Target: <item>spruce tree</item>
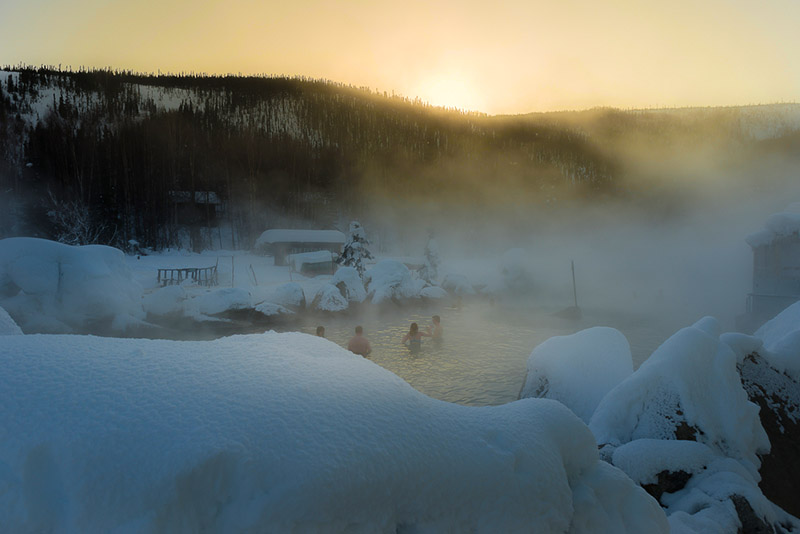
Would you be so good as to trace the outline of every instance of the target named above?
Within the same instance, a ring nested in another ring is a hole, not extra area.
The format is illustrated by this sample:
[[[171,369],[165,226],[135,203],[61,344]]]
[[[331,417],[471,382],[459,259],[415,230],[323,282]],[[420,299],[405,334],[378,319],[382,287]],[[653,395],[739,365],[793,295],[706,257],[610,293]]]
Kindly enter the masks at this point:
[[[439,254],[438,244],[435,239],[433,230],[429,230],[429,238],[425,248],[424,254],[426,260],[424,265],[420,270],[420,277],[429,283],[435,285],[438,278],[438,268],[441,263],[441,260]]]
[[[363,278],[363,274],[365,270],[364,261],[369,259],[373,259],[373,256],[367,247],[370,243],[366,238],[364,230],[359,221],[351,221],[349,229],[349,236],[341,254],[337,261],[339,265],[354,267],[357,271],[360,277]]]

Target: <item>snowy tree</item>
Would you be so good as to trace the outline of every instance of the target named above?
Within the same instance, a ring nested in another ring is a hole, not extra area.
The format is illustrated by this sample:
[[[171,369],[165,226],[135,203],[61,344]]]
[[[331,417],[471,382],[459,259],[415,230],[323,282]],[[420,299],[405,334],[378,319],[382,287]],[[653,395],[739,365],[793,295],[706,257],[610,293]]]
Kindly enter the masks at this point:
[[[71,245],[85,245],[98,243],[100,237],[107,229],[105,225],[94,220],[86,206],[82,202],[62,200],[56,197],[53,193],[49,192],[51,205],[47,215],[54,227],[55,238],[59,242]]]
[[[373,259],[373,256],[367,247],[370,243],[366,238],[364,230],[359,221],[352,221],[350,224],[348,239],[338,260],[337,263],[344,266],[354,267],[358,272],[359,276],[363,278],[365,268],[364,261],[369,259]]]
[[[429,283],[435,285],[438,278],[438,268],[441,263],[439,252],[438,245],[434,237],[434,233],[430,230],[429,234],[429,238],[425,248],[424,254],[426,260],[424,265],[420,270],[420,277]]]

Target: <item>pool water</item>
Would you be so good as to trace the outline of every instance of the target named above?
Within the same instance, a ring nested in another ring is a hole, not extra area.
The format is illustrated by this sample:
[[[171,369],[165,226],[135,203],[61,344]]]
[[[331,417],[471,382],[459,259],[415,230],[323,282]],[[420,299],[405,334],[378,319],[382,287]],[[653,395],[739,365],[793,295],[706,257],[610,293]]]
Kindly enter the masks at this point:
[[[356,325],[362,325],[372,347],[370,360],[398,375],[419,391],[436,399],[467,405],[494,405],[507,403],[517,399],[526,374],[526,362],[532,350],[540,343],[553,336],[570,334],[593,326],[612,326],[622,331],[630,342],[635,368],[675,331],[665,327],[656,327],[635,315],[596,313],[585,310],[581,319],[572,320],[556,317],[549,311],[503,309],[485,302],[474,302],[465,307],[431,307],[421,310],[375,313],[302,319],[301,323],[284,330],[299,330],[313,335],[318,324],[325,326],[327,338],[345,348]],[[420,352],[411,352],[401,341],[411,322],[417,322],[421,330],[433,324],[430,317],[435,314],[440,315],[444,333],[441,342],[425,336]]]

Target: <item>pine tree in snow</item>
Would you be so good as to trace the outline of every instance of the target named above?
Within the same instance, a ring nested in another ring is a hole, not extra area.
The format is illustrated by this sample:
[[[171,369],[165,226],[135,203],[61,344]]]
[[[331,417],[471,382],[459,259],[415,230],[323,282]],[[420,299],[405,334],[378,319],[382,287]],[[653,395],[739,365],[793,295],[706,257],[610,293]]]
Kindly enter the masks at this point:
[[[352,221],[350,224],[348,239],[337,262],[340,265],[354,267],[362,278],[365,269],[364,260],[373,259],[373,256],[367,247],[370,243],[366,238],[364,230],[358,221]]]
[[[438,268],[441,263],[438,246],[432,231],[429,234],[429,239],[426,245],[424,254],[426,259],[424,266],[420,270],[420,276],[427,282],[435,285],[438,278]]]

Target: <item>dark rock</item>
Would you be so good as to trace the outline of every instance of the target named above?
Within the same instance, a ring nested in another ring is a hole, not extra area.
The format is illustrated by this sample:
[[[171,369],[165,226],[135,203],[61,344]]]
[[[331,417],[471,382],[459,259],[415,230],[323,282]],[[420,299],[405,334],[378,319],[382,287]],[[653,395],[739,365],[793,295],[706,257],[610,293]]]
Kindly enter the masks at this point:
[[[770,453],[761,457],[762,463],[760,471],[762,479],[759,485],[765,496],[783,509],[796,517],[800,517],[800,436],[800,384],[785,374],[771,367],[764,358],[757,354],[752,354],[746,357],[740,368],[742,383],[751,401],[760,407],[760,419],[772,445]]]
[[[673,493],[684,488],[686,484],[691,478],[691,474],[681,470],[673,472],[667,470],[657,473],[657,482],[654,484],[645,484],[641,487],[660,502],[661,496],[665,493]]]
[[[730,498],[734,505],[741,524],[738,534],[776,534],[776,530],[756,514],[747,499],[740,495],[734,493]]]

